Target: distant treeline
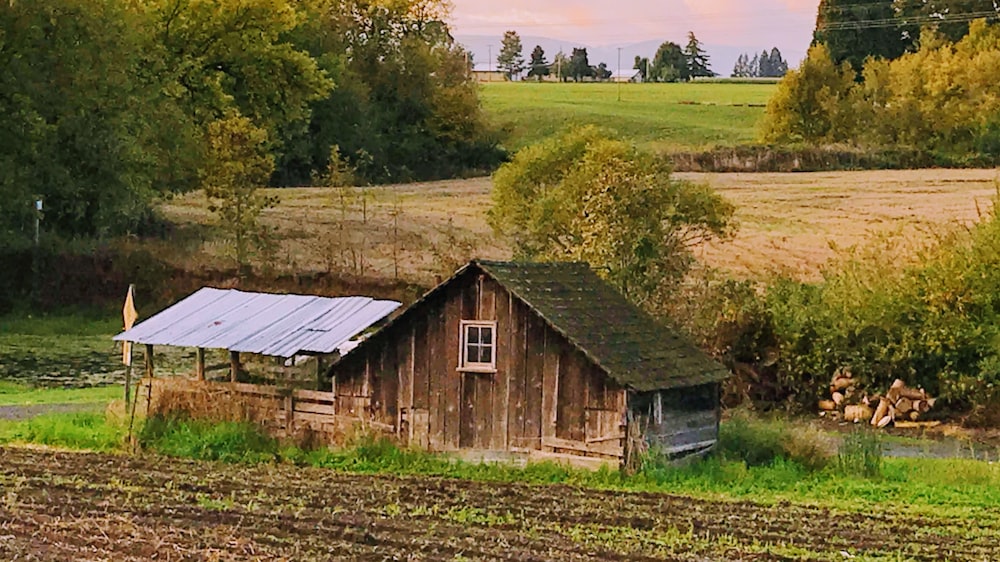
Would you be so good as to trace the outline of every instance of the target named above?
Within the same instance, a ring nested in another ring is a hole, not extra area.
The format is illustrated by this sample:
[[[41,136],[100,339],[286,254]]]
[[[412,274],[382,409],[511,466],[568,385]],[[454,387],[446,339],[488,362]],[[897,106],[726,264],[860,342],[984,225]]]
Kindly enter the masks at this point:
[[[265,132],[276,165],[272,183],[278,186],[312,183],[327,170],[333,148],[337,168],[351,167],[351,176],[365,183],[439,178],[494,167],[501,155],[485,124],[464,52],[454,42],[445,23],[446,3],[440,0],[151,0],[136,2],[113,0],[39,0],[11,2],[0,11],[0,222],[0,245],[30,238],[37,212],[33,201],[43,199],[43,231],[68,236],[98,236],[142,229],[155,197],[197,188],[205,163],[205,133],[211,122],[241,114]]]

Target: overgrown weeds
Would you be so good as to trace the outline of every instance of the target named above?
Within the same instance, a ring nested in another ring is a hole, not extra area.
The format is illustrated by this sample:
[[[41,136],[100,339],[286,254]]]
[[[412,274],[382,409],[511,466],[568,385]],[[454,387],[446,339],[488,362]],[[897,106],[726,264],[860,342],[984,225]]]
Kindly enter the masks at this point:
[[[794,462],[809,471],[818,471],[828,466],[832,460],[834,447],[831,439],[820,431],[815,429],[777,420],[768,421],[753,417],[745,412],[738,412],[722,425],[719,433],[718,453],[723,459],[743,462],[752,467],[772,464],[779,460]]]
[[[256,463],[279,460],[279,446],[277,440],[268,436],[256,425],[244,422],[216,422],[197,420],[175,415],[169,416],[154,416],[146,420],[139,436],[139,441],[142,446],[168,456],[235,463]]]
[[[862,426],[848,434],[838,449],[837,460],[837,468],[843,475],[858,476],[866,478],[876,478],[881,476],[882,472],[883,451],[881,438],[876,431]]]

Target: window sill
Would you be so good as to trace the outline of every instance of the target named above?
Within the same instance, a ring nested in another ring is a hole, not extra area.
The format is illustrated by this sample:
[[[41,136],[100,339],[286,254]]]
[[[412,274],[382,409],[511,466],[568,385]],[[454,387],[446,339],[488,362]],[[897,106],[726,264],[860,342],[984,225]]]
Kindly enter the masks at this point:
[[[497,371],[495,367],[460,367],[456,370],[463,373],[486,374],[495,374]]]

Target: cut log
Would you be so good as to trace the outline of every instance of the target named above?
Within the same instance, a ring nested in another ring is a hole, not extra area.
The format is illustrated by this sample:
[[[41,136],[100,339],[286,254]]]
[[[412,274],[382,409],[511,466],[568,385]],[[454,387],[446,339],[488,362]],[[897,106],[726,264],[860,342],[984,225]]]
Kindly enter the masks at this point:
[[[920,415],[920,412],[916,410],[911,410],[908,415],[910,421],[917,421]]]
[[[873,416],[871,420],[871,425],[877,425],[883,418],[887,417],[889,409],[889,405],[888,401],[884,399],[880,399]]]
[[[844,420],[857,423],[870,419],[873,413],[870,407],[862,405],[850,405],[845,407],[844,412]]]
[[[926,400],[928,409],[933,408],[935,403],[936,403],[936,398],[929,398]]]
[[[909,399],[904,397],[898,399],[895,404],[896,411],[900,414],[907,414],[913,410],[913,402]]]
[[[837,409],[837,404],[832,400],[819,400],[818,406],[821,411],[831,411]]]
[[[892,416],[886,415],[877,423],[877,427],[880,428],[884,428],[890,424],[893,420]]]
[[[831,386],[832,392],[836,392],[845,390],[854,385],[854,381],[848,378],[836,378],[832,381]]]
[[[919,400],[926,399],[926,392],[921,389],[915,389],[906,387],[899,390],[899,396],[913,400]]]
[[[896,379],[891,385],[891,389],[902,389],[906,387],[906,386],[905,382],[900,379]]]
[[[839,406],[844,402],[845,398],[845,397],[842,393],[838,392],[834,392],[832,395],[832,399],[834,403],[838,406]]]
[[[902,429],[923,428],[930,428],[940,426],[942,422],[938,421],[912,422],[908,421],[899,421],[895,423],[895,427]]]

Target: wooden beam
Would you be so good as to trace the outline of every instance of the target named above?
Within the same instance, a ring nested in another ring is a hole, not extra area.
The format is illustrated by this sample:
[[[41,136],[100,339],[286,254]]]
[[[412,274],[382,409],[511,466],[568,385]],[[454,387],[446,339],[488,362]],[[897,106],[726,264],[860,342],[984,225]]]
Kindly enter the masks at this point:
[[[148,378],[152,378],[154,375],[154,346],[148,343],[145,347],[145,376]]]
[[[240,353],[236,351],[230,351],[230,376],[231,382],[239,382],[240,360]]]
[[[205,381],[205,350],[202,348],[198,348],[196,354],[196,376],[199,381]]]

